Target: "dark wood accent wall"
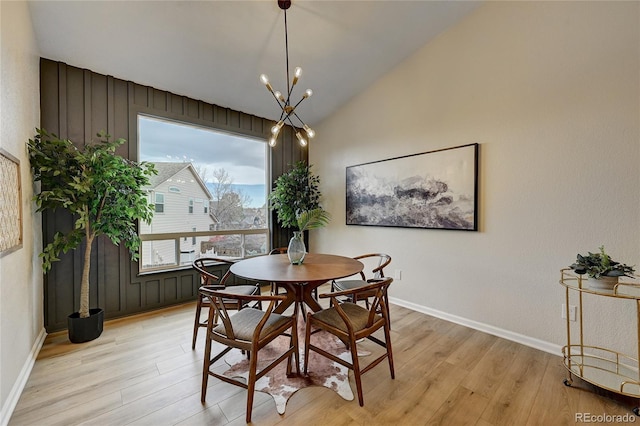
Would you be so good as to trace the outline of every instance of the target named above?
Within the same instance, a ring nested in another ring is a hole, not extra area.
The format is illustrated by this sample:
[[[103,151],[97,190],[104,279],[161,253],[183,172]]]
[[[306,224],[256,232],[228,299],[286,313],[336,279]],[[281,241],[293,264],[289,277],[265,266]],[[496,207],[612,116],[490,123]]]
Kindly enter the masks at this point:
[[[119,148],[118,154],[138,161],[137,115],[141,113],[190,123],[245,135],[267,139],[273,122],[269,120],[109,76],[42,58],[40,64],[41,104],[41,127],[81,146],[92,140],[99,131],[105,130],[114,138],[124,138],[128,141]],[[199,282],[197,275],[190,269],[139,275],[137,262],[132,262],[126,248],[113,245],[108,239],[101,237],[95,243],[91,261],[91,306],[104,308],[106,318],[114,318],[186,302],[195,299]],[[81,248],[63,255],[44,278],[44,293],[45,327],[49,333],[67,328],[66,318],[70,313],[77,311],[83,252]],[[308,160],[308,151],[299,147],[290,128],[285,128],[284,143],[280,143],[271,151],[270,166],[272,181],[290,168],[295,161]],[[73,225],[73,217],[64,211],[43,213],[43,242],[47,245],[56,231],[70,229]],[[290,237],[290,231],[281,229],[273,220],[272,247],[286,246]]]

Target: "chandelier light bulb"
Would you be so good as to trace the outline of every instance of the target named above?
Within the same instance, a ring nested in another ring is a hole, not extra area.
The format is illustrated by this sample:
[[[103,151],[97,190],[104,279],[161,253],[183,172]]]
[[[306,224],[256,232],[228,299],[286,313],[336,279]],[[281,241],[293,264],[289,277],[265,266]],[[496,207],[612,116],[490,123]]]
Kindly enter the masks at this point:
[[[261,82],[262,82],[271,93],[273,93],[273,89],[269,82],[268,78],[265,74],[261,74],[260,77]]]
[[[275,91],[274,94],[280,101],[284,103],[285,102],[285,98],[284,97],[280,91]]]
[[[271,132],[276,138],[280,130],[283,126],[284,125],[284,121],[281,120],[271,128]]]
[[[269,140],[269,142],[268,142],[270,147],[275,147],[276,145],[276,136],[272,136]]]
[[[299,142],[300,146],[305,147],[307,144],[307,140],[302,136],[300,132],[296,132],[296,136]]]
[[[305,124],[303,127],[307,135],[310,139],[315,137],[315,131],[309,127],[309,126]]]
[[[302,70],[300,67],[296,67],[294,71],[294,77],[293,79],[292,86],[295,86],[299,78],[302,74]]]
[[[312,96],[313,95],[313,91],[311,89],[307,89],[304,94],[303,97],[304,98],[308,98]]]

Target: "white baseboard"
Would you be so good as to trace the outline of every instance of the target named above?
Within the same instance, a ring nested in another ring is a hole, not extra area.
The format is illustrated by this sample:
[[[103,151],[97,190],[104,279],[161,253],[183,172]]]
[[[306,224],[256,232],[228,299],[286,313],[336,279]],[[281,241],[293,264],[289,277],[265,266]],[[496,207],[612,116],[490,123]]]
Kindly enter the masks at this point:
[[[0,426],[7,426],[17,404],[22,392],[25,387],[38,355],[46,338],[47,334],[43,327],[24,363],[24,364],[18,377],[11,390],[5,403],[2,407],[0,414]]]
[[[562,353],[562,346],[534,338],[479,322],[447,313],[395,298],[389,297],[391,303],[419,312],[438,318],[480,331],[540,350],[560,357]]]

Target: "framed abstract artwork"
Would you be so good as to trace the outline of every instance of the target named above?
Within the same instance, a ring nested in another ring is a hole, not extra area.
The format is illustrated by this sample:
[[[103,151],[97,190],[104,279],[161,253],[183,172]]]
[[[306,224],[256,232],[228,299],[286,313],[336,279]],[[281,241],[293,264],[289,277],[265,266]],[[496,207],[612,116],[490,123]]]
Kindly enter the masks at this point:
[[[20,163],[18,159],[0,148],[0,256],[16,250],[22,247],[22,215],[21,194]]]
[[[478,181],[478,143],[416,154],[346,167],[346,225],[354,225],[437,229],[477,231]]]

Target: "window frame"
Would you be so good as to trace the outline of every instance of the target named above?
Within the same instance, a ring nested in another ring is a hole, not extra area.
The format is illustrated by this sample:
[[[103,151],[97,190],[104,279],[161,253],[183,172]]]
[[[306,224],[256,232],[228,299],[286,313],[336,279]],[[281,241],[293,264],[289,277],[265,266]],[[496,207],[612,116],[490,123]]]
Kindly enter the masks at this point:
[[[212,230],[204,231],[171,233],[153,234],[142,234],[138,231],[141,242],[163,240],[173,240],[175,248],[177,262],[172,266],[151,267],[143,268],[142,260],[138,262],[138,276],[159,273],[165,273],[190,268],[191,265],[180,264],[180,248],[181,240],[189,238],[231,235],[240,235],[241,241],[240,245],[241,251],[241,256],[231,258],[238,259],[252,257],[268,253],[271,248],[274,224],[272,219],[272,215],[268,207],[268,195],[271,191],[272,179],[272,151],[268,145],[268,139],[264,134],[249,131],[245,133],[237,130],[244,130],[239,128],[229,128],[216,126],[211,123],[198,120],[190,120],[187,116],[174,117],[173,114],[159,115],[156,110],[151,113],[147,112],[143,109],[132,111],[132,118],[136,124],[136,157],[140,159],[139,117],[145,117],[158,120],[173,122],[179,125],[186,125],[204,128],[204,129],[262,142],[265,146],[265,158],[266,222],[264,228],[230,230],[216,231]],[[253,255],[246,254],[244,244],[245,238],[253,235],[264,235],[266,243],[266,252]],[[210,214],[210,200],[204,200],[205,207],[205,214]],[[142,243],[139,250],[140,259],[142,257]]]
[[[165,198],[165,194],[162,192],[155,192],[154,190],[154,214],[156,213],[160,213],[164,214]],[[162,203],[158,203],[158,196],[162,196]],[[161,205],[163,210],[159,211],[158,210],[158,206]]]

